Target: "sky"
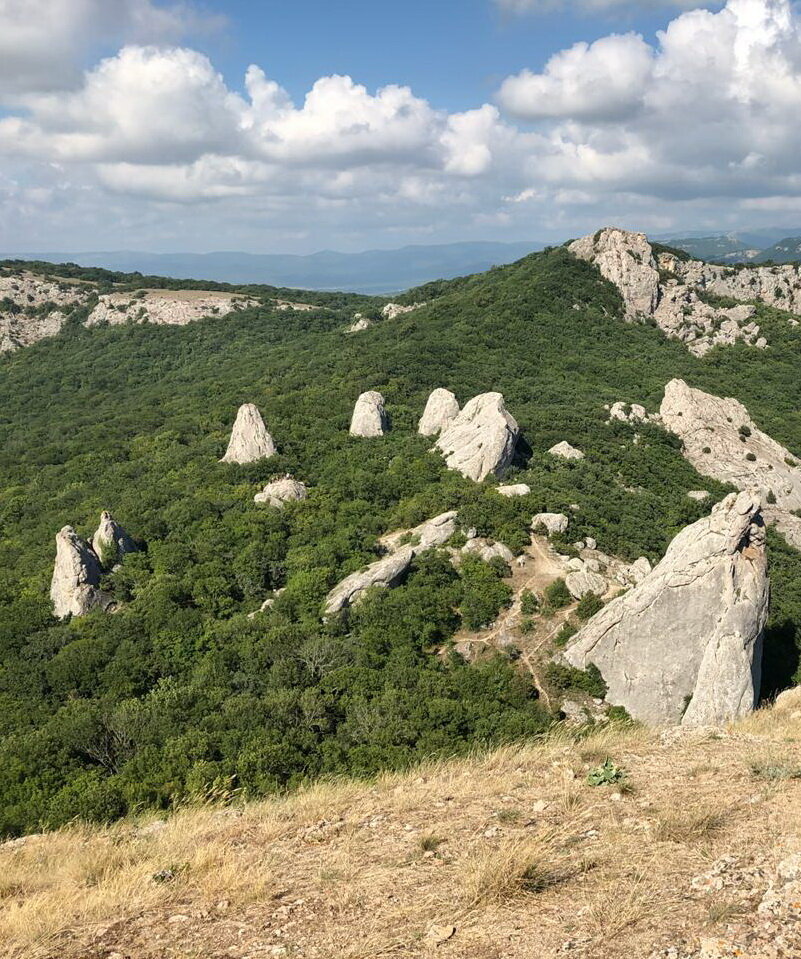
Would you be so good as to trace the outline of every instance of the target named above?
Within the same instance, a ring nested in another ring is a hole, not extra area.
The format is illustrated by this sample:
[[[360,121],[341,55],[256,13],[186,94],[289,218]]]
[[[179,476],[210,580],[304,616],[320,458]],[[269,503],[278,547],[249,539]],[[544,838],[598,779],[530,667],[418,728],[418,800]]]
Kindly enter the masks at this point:
[[[0,0],[0,250],[56,252],[113,250],[295,252],[335,249],[347,251],[477,239],[558,241],[612,224],[659,234],[689,230],[723,231],[801,223],[801,8],[790,0],[426,0],[291,0],[182,0]]]

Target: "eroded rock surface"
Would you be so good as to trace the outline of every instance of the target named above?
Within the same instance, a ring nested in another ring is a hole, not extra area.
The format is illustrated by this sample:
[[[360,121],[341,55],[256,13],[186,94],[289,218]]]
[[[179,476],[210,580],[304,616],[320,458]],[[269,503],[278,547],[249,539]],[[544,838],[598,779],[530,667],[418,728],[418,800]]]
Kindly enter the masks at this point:
[[[91,542],[91,548],[104,567],[111,565],[121,560],[127,554],[139,551],[136,544],[124,529],[114,518],[109,511],[102,511],[100,522]]]
[[[502,497],[511,498],[522,497],[531,493],[531,487],[526,484],[517,484],[497,487],[497,491]]]
[[[390,550],[389,554],[345,578],[329,594],[325,603],[325,612],[330,615],[357,603],[370,587],[391,588],[398,585],[403,581],[414,558],[421,553],[444,544],[456,531],[456,512],[452,511],[434,518],[413,529],[398,531],[383,538],[381,542],[384,548]]]
[[[759,694],[763,632],[768,612],[769,590],[759,495],[746,492],[730,495],[707,516],[683,530],[671,543],[663,559],[636,587],[614,600],[590,620],[564,652],[571,665],[583,669],[596,664],[609,688],[607,701],[625,707],[634,718],[650,724],[720,725],[752,710]]]
[[[581,460],[585,458],[585,454],[580,450],[572,446],[569,442],[564,441],[557,444],[548,451],[550,455],[567,460]]]
[[[220,462],[243,464],[251,463],[275,455],[276,449],[272,436],[267,430],[258,408],[253,404],[248,403],[240,406],[232,431],[227,450]]]
[[[301,501],[308,498],[308,489],[305,484],[288,475],[267,484],[262,491],[254,496],[254,502],[262,504],[266,504],[276,508],[282,508],[285,503],[293,501]]]
[[[50,592],[54,615],[61,619],[71,616],[82,616],[97,608],[107,609],[112,599],[100,589],[101,573],[101,563],[91,546],[77,534],[71,526],[64,526],[56,536],[56,557]]]
[[[532,528],[535,532],[540,527],[544,528],[548,535],[562,534],[568,530],[569,520],[565,514],[549,513],[539,513],[532,518]]]
[[[359,396],[353,411],[350,427],[350,435],[367,438],[381,436],[388,432],[389,424],[383,395],[376,391],[367,391]]]
[[[503,394],[492,392],[477,396],[470,400],[435,443],[445,457],[448,467],[462,473],[466,478],[480,482],[492,473],[500,476],[512,461],[519,433],[518,424],[505,408]]]
[[[392,320],[400,316],[411,312],[426,305],[424,301],[409,305],[405,305],[394,303],[387,304],[383,307],[381,312],[383,317],[388,320]]]
[[[256,301],[238,294],[191,290],[141,290],[131,293],[119,293],[101,294],[86,322],[87,327],[103,323],[117,325],[130,322],[183,326],[209,316],[223,317],[253,305]]]
[[[605,278],[617,286],[623,298],[626,318],[631,321],[652,318],[667,336],[681,340],[694,355],[703,356],[716,345],[730,345],[739,340],[763,349],[768,345],[754,320],[755,306],[745,304],[730,308],[719,308],[703,301],[698,291],[714,292],[740,300],[766,299],[758,294],[760,282],[748,280],[751,268],[742,269],[743,278],[735,283],[730,275],[737,272],[724,267],[713,267],[698,261],[683,261],[670,254],[656,255],[645,234],[630,232],[614,228],[606,228],[570,244],[569,249],[577,257],[594,264]],[[789,296],[784,302],[784,309],[795,309]],[[725,272],[726,283],[720,278],[713,280],[719,270]],[[801,281],[797,276],[799,297],[801,301]]]
[[[434,436],[439,434],[450,425],[458,415],[460,410],[458,401],[454,394],[446,389],[438,388],[430,394],[422,417],[419,423],[418,430],[419,434],[426,436]]]

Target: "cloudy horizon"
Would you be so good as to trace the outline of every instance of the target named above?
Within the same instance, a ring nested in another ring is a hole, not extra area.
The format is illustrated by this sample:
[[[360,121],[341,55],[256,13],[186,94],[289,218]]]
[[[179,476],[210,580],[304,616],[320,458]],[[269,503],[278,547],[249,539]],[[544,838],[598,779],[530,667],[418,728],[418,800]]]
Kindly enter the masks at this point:
[[[0,250],[148,249],[156,252],[230,249],[306,253],[325,248],[351,250],[468,240],[560,239],[610,223],[656,233],[757,228],[801,221],[798,126],[791,121],[801,104],[801,14],[791,0],[735,0],[698,5],[677,0],[634,5],[623,0],[474,0],[461,28],[442,11],[425,44],[450,44],[440,67],[428,57],[411,84],[368,47],[389,25],[355,9],[362,36],[343,12],[337,62],[353,59],[353,70],[324,72],[331,57],[314,34],[318,1],[297,4],[309,24],[308,56],[295,26],[267,13],[259,25],[240,3],[169,4],[143,0],[0,0]],[[256,36],[268,37],[275,50],[295,42],[298,69],[263,62]],[[473,66],[470,80],[459,75],[465,56]],[[460,5],[446,2],[455,18]]]

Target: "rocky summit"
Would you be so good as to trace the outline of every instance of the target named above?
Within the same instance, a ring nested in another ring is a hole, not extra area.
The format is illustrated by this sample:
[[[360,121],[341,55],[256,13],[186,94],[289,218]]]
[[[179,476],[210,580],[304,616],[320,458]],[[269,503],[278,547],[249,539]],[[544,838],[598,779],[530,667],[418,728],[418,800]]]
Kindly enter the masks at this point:
[[[707,516],[683,530],[671,543],[662,561],[632,590],[609,603],[578,634],[565,651],[567,661],[578,668],[598,667],[608,688],[607,702],[624,707],[634,718],[654,725],[716,725],[728,722],[752,710],[759,696],[763,633],[768,613],[769,589],[760,496],[745,492],[728,496]]]

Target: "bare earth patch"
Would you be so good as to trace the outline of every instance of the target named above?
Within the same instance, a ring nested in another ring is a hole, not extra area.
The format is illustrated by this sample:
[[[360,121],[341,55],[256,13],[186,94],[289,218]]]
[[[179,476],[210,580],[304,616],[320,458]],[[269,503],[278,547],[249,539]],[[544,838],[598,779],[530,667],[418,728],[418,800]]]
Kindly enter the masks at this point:
[[[505,748],[483,756],[431,764],[370,783],[322,783],[291,796],[237,807],[188,807],[162,820],[126,821],[107,828],[82,826],[6,843],[0,849],[0,955],[15,959],[147,959],[295,956],[326,959],[435,955],[468,959],[538,959],[567,955],[608,959],[696,959],[739,955],[751,958],[801,956],[801,777],[801,693],[729,730],[660,733],[608,727],[582,739],[562,729],[542,743]],[[605,788],[587,785],[587,772],[608,756],[626,772],[623,782]]]

